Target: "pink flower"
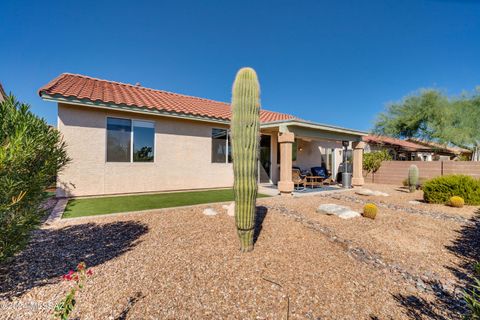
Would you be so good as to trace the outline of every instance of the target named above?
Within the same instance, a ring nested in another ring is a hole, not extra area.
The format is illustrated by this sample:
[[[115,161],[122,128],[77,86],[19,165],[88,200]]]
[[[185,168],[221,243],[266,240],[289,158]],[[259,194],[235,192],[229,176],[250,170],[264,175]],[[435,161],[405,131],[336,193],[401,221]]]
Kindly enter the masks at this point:
[[[63,279],[68,281],[72,280],[72,275],[73,277],[74,271],[72,270],[70,270],[67,274],[63,276]]]
[[[90,269],[87,271],[87,275],[92,275],[93,274],[93,270],[91,269]]]

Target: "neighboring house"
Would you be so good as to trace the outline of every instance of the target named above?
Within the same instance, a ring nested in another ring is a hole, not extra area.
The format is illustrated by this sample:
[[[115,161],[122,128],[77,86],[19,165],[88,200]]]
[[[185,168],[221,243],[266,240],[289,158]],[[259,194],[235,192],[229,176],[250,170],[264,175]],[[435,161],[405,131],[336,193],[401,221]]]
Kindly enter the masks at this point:
[[[387,150],[391,156],[392,160],[407,161],[432,161],[434,157],[434,151],[432,148],[408,141],[385,136],[373,135],[368,135],[363,138],[364,142],[366,143],[365,152],[370,152],[383,150]]]
[[[364,136],[364,140],[366,143],[365,152],[377,151],[380,150],[387,150],[392,157],[393,160],[408,161],[435,161],[458,160],[460,156],[471,157],[471,150],[456,147],[452,147],[431,142],[424,141],[416,139],[412,139],[403,140],[385,136],[374,135]]]
[[[437,143],[418,139],[410,138],[408,141],[428,147],[433,149],[434,153],[434,160],[454,160],[467,159],[471,159],[472,154],[471,150],[454,146],[449,146],[442,144]]]
[[[0,84],[0,102],[3,102],[7,97],[7,96],[6,92],[5,92],[3,87],[1,83]]]
[[[127,84],[65,73],[54,79],[38,91],[42,99],[58,103],[58,128],[66,141],[69,155],[72,159],[72,163],[59,174],[56,193],[61,196],[79,196],[231,187],[233,183],[233,173],[230,154],[229,127],[231,114],[230,105],[226,103]],[[363,144],[362,137],[367,133],[302,120],[290,115],[261,109],[260,176],[260,182],[277,184],[280,192],[286,195],[293,190],[292,165],[309,168],[325,162],[335,174],[341,161],[339,154],[343,141],[349,141],[353,149],[353,184],[363,185],[362,166]]]

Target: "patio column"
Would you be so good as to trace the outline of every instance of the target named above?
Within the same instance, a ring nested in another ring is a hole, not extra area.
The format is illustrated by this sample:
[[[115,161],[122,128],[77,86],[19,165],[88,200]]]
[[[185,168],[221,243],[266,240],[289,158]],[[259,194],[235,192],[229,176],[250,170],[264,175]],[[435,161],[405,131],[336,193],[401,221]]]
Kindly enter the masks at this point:
[[[364,184],[363,171],[363,152],[365,145],[366,144],[362,141],[358,141],[360,142],[354,142],[352,143],[353,151],[353,168],[352,185],[357,186],[361,186]]]
[[[290,195],[294,189],[294,185],[292,179],[292,145],[294,141],[294,133],[288,132],[279,132],[278,139],[280,146],[280,180],[278,183],[278,189],[282,195]]]

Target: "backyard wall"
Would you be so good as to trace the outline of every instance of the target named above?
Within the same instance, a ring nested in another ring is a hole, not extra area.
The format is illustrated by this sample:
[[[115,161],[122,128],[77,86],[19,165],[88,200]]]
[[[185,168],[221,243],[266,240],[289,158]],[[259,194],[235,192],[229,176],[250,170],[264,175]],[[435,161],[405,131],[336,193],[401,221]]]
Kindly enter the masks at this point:
[[[415,164],[419,169],[419,176],[427,179],[439,176],[453,174],[462,174],[469,175],[476,178],[480,178],[480,162],[458,161],[431,161],[427,162],[423,161],[384,161],[380,169],[374,174],[376,175],[368,174],[365,178],[365,182],[369,183],[392,184],[402,184],[403,180],[407,178],[410,165]]]

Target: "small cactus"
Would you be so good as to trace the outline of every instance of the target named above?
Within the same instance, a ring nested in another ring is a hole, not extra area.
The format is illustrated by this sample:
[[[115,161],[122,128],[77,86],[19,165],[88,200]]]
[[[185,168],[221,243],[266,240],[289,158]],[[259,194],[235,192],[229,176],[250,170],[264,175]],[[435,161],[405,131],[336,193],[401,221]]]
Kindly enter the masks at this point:
[[[253,250],[253,242],[255,222],[257,187],[259,149],[260,133],[260,122],[259,118],[260,110],[260,103],[259,96],[260,92],[258,79],[255,71],[250,68],[243,68],[238,71],[233,85],[232,100],[232,109],[231,132],[234,180],[235,216],[236,225],[240,243],[240,251],[245,252]]]
[[[454,207],[460,208],[464,206],[464,199],[462,197],[456,196],[452,196],[450,199],[450,204],[453,208]]]
[[[419,180],[418,179],[419,175],[419,171],[417,166],[415,165],[411,165],[409,169],[408,175],[408,179],[409,191],[413,193],[417,189]]]
[[[371,219],[375,219],[378,212],[378,208],[375,204],[371,203],[366,203],[363,209],[363,216]]]

